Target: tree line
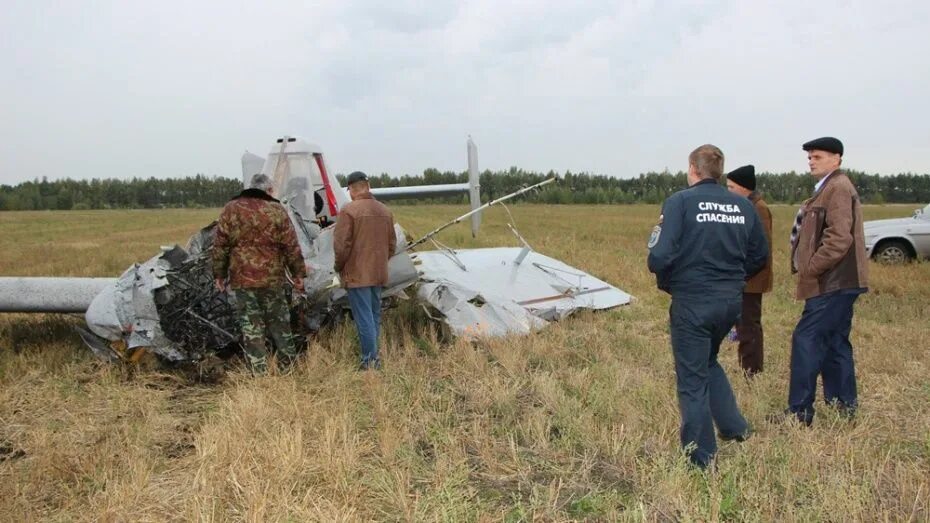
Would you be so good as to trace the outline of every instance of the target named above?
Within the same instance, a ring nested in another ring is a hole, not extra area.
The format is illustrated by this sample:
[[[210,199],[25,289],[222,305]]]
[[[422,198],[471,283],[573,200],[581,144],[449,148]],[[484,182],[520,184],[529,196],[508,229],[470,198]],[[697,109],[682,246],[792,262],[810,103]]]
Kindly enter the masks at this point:
[[[489,201],[555,176],[560,178],[559,182],[523,196],[522,201],[555,204],[624,204],[641,203],[658,204],[673,193],[687,186],[686,173],[654,172],[641,174],[637,177],[624,179],[586,173],[544,173],[527,171],[513,167],[506,171],[484,171],[480,176],[482,201]],[[930,203],[930,174],[912,174],[880,175],[848,170],[844,170],[858,189],[861,199],[867,203]],[[757,173],[757,188],[770,203],[798,203],[812,195],[815,179],[807,173],[790,172],[786,173]],[[370,178],[372,187],[398,187],[429,184],[463,183],[467,181],[467,173],[441,172],[435,169],[427,169],[422,175],[395,177],[384,174]],[[406,201],[406,203],[429,202],[465,202],[465,196]]]
[[[13,185],[0,185],[0,210],[75,210],[98,209],[220,207],[243,188],[239,179],[198,175],[192,177],[159,179],[152,178],[72,180],[68,179],[50,181],[44,178]],[[583,173],[564,172],[558,183],[525,195],[523,201],[554,204],[604,204],[659,203],[672,193],[686,186],[686,173],[652,172],[626,179]],[[930,203],[930,175],[908,173],[882,176],[855,171],[847,171],[865,203]],[[815,180],[807,173],[762,173],[757,175],[758,188],[770,203],[797,203],[811,195]],[[489,201],[556,175],[553,171],[544,173],[512,168],[505,171],[484,171],[480,176],[482,200]],[[394,177],[384,174],[370,177],[372,187],[398,187],[429,184],[461,183],[467,181],[467,173],[426,169],[422,175]],[[465,195],[424,200],[402,200],[396,203],[444,203],[465,201]],[[339,175],[340,182],[345,184],[345,176]]]
[[[101,209],[220,207],[241,189],[241,180],[218,177],[209,177],[199,174],[193,177],[160,179],[154,178],[72,180],[68,179],[50,181],[45,178],[21,183],[14,186],[0,185],[0,210],[78,210]]]

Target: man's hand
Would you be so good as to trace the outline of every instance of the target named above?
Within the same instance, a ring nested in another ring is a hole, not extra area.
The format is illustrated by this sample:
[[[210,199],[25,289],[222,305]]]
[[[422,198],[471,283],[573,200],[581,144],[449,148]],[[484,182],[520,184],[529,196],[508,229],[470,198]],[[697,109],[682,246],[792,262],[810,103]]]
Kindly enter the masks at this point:
[[[226,283],[224,279],[220,278],[216,278],[214,281],[216,289],[220,292],[225,292],[226,290]]]
[[[303,294],[304,292],[304,282],[302,278],[299,278],[295,280],[294,285],[294,289],[298,291],[299,293]]]

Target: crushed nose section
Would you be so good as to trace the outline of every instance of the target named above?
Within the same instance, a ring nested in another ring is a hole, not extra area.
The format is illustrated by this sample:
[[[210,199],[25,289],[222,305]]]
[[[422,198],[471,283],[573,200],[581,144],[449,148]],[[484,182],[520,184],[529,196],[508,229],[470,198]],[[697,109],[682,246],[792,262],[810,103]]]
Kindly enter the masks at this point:
[[[176,246],[140,265],[136,264],[129,268],[112,284],[108,286],[95,297],[88,308],[85,317],[89,330],[94,334],[104,339],[112,341],[123,340],[128,348],[145,348],[166,359],[176,361],[186,359],[186,355],[164,334],[155,300],[155,291],[168,285],[167,272],[172,266],[172,262],[186,255]]]
[[[132,325],[131,309],[132,291],[132,283],[137,265],[133,265],[116,280],[106,287],[95,296],[85,314],[85,320],[90,331],[97,336],[112,341],[120,340],[131,331]]]
[[[210,256],[202,255],[180,260],[165,271],[167,283],[155,291],[155,305],[160,319],[159,324],[165,338],[175,346],[183,349],[184,359],[200,361],[222,348],[238,343],[240,333],[228,294],[219,292],[214,286]]]

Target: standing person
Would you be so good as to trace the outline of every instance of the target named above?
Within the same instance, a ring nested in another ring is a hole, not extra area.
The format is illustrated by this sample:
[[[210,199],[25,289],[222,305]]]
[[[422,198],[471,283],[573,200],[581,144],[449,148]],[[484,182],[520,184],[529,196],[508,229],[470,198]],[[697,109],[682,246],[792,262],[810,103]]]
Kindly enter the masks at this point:
[[[265,338],[267,330],[277,352],[278,363],[281,368],[289,368],[297,356],[290,324],[290,311],[283,288],[286,280],[285,270],[289,271],[298,291],[302,292],[306,269],[294,228],[286,210],[273,196],[273,186],[269,176],[257,174],[252,177],[249,187],[225,205],[218,221],[213,249],[213,269],[216,288],[223,292],[228,287],[234,291],[237,311],[244,342],[244,350],[254,374],[266,374],[268,353]]]
[[[853,315],[853,305],[860,294],[867,292],[868,278],[868,260],[865,249],[862,211],[857,189],[840,169],[844,146],[837,138],[825,137],[806,142],[802,147],[807,153],[811,175],[817,180],[814,195],[800,206],[791,236],[792,271],[798,274],[796,298],[805,301],[803,312],[793,334],[788,405],[787,412],[809,426],[813,422],[817,375],[822,375],[824,395],[827,404],[834,405],[845,415],[852,416],[858,407],[856,380],[852,346],[849,340]]]
[[[745,165],[727,174],[727,187],[730,192],[748,198],[752,203],[762,223],[767,240],[769,255],[762,270],[747,281],[743,291],[741,315],[736,327],[739,342],[738,355],[741,367],[748,378],[763,371],[764,335],[761,321],[762,309],[762,295],[771,291],[773,285],[772,262],[772,214],[762,196],[756,189],[755,169],[753,165]]]
[[[348,176],[347,184],[352,201],[340,210],[334,233],[335,269],[347,291],[353,318],[357,328],[361,351],[360,370],[381,367],[378,347],[378,341],[380,332],[381,296],[382,287],[388,283],[388,261],[393,254],[396,244],[393,215],[384,205],[373,198],[366,173],[355,171]]]
[[[742,441],[749,436],[749,426],[741,414],[726,375],[717,358],[720,344],[740,314],[742,293],[746,277],[759,271],[764,265],[769,253],[761,222],[749,201],[728,192],[718,181],[723,174],[724,154],[715,146],[708,144],[697,148],[689,155],[688,188],[671,195],[663,204],[662,212],[649,240],[648,268],[656,275],[658,288],[671,294],[670,321],[671,341],[676,371],[678,400],[682,419],[680,430],[681,443],[692,464],[702,469],[708,466],[716,452],[715,423],[722,439]]]

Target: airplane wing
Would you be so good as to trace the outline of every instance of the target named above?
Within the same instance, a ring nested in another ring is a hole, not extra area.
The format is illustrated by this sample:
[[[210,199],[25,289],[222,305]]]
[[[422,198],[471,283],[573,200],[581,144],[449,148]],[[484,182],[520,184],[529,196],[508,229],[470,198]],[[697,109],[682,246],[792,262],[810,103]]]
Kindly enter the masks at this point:
[[[452,196],[465,193],[470,193],[471,186],[467,183],[459,183],[455,184],[446,184],[426,185],[399,187],[393,187],[371,188],[371,192],[378,200],[389,200]]]
[[[97,294],[117,280],[113,278],[60,277],[0,277],[0,312],[40,312],[61,313],[84,312]]]
[[[425,251],[412,254],[421,277],[417,295],[434,308],[455,335],[470,338],[530,333],[582,309],[601,310],[629,304],[632,296],[618,288],[583,271],[524,247]]]

